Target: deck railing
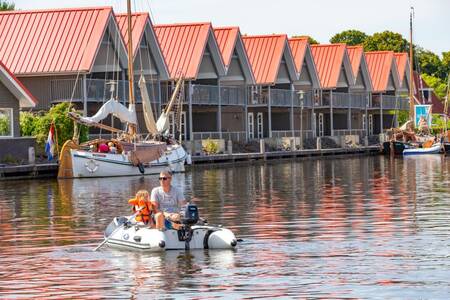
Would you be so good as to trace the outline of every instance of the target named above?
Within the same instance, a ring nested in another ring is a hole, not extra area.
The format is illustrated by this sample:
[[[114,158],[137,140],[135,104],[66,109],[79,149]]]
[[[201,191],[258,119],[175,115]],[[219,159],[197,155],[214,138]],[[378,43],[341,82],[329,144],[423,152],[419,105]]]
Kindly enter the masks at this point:
[[[293,96],[293,92],[290,90],[276,89],[272,89],[271,88],[270,93],[271,98],[270,98],[272,107],[273,106],[286,107],[290,107],[292,106]]]
[[[111,98],[111,85],[114,85],[114,98],[123,103],[128,102],[129,92],[128,81],[120,80],[116,81],[101,79],[86,79],[86,100],[89,102],[105,102]],[[84,88],[82,79],[57,79],[51,81],[51,100],[54,102],[58,102],[71,101],[80,102],[84,101],[83,92]],[[158,103],[160,98],[158,84],[157,82],[147,82],[147,88],[151,102]],[[140,90],[137,82],[135,82],[135,97],[136,103],[141,103],[142,101]]]
[[[237,131],[239,132],[222,132],[222,139],[227,140],[241,141],[245,141],[246,137],[246,133],[242,131]],[[214,139],[220,139],[220,132],[216,131],[212,132],[193,132],[194,141],[195,140]]]
[[[246,104],[245,97],[245,88],[243,87],[230,87],[222,86],[221,89],[221,104],[224,105],[236,105],[243,106]]]
[[[364,136],[365,134],[365,130],[363,129],[338,129],[340,130],[334,129],[333,131],[335,136],[339,136],[352,135]]]

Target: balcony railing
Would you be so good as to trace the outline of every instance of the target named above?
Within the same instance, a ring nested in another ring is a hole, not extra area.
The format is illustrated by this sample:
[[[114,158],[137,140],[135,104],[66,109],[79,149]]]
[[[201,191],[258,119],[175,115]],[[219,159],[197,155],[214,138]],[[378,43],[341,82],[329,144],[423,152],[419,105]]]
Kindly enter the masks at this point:
[[[366,94],[350,94],[351,104],[351,108],[355,108],[364,109],[366,108],[366,104],[368,100]]]
[[[271,88],[270,93],[271,98],[270,98],[272,107],[273,106],[290,107],[292,106],[293,96],[293,92],[290,90],[276,89],[272,89]]]
[[[245,88],[243,87],[221,87],[221,104],[224,105],[238,105],[242,106],[246,104],[245,97]]]
[[[114,84],[114,98],[121,102],[128,102],[129,94],[129,90],[128,81],[124,81],[122,80],[116,81],[101,79],[86,79],[86,100],[89,102],[103,102],[111,98],[111,85]],[[51,81],[51,99],[53,102],[76,101],[84,101],[83,91],[84,89],[82,79],[57,79]],[[158,82],[147,82],[147,88],[151,102],[158,103],[160,98],[159,91]],[[142,101],[140,90],[137,82],[135,82],[135,97],[136,103],[141,103]]]
[[[192,88],[192,104],[203,105],[218,105],[219,103],[219,91],[217,86],[211,85],[193,85]]]

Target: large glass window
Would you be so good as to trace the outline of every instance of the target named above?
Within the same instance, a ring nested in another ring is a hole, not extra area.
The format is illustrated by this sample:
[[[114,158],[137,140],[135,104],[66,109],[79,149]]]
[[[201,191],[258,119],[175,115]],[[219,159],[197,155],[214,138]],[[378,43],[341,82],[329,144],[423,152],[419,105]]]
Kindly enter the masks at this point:
[[[13,109],[11,108],[0,108],[0,137],[12,137],[13,135],[13,123],[12,125],[13,117]]]

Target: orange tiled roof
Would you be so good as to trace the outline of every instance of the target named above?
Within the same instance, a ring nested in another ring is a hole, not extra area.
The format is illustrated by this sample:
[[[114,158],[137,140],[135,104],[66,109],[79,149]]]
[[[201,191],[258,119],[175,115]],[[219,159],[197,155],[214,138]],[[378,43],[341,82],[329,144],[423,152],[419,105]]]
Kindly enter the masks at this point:
[[[154,29],[158,39],[171,78],[177,78],[182,76],[186,79],[196,79],[207,43],[211,33],[215,41],[211,23],[187,23],[185,24],[154,25]],[[222,67],[223,69],[223,62],[221,61]],[[219,59],[221,60],[220,54]]]
[[[355,78],[357,77],[359,68],[360,67],[364,51],[362,46],[347,46],[347,50],[352,67],[352,71]]]
[[[217,40],[218,45],[221,52],[222,57],[225,67],[229,67],[235,46],[238,37],[239,31],[239,27],[223,27],[221,28],[214,28],[214,33]]]
[[[147,23],[149,19],[149,13],[134,13],[131,20],[132,24],[132,41],[133,45],[132,49],[133,53],[133,56],[135,56],[140,43]],[[128,27],[127,14],[116,14],[115,16],[126,47],[128,47]]]
[[[371,80],[373,85],[372,90],[374,92],[385,92],[389,81],[389,77],[391,73],[394,56],[394,51],[374,51],[372,52],[366,52],[365,55]],[[393,74],[393,76],[397,76],[398,80],[398,74]]]
[[[12,93],[18,98],[20,103],[20,107],[35,107],[38,102],[36,99],[22,83],[22,82],[18,80],[12,72],[0,61],[0,82],[2,82],[2,77],[3,77],[7,80],[2,83],[9,88],[11,83],[14,89],[15,88],[18,93]]]
[[[305,57],[306,51],[308,44],[308,39],[306,36],[305,38],[301,37],[299,38],[293,38],[289,39],[289,45],[290,45],[295,64],[297,73],[300,74],[302,69],[303,63]]]
[[[110,17],[112,13],[112,7],[101,7],[97,8],[83,8],[0,12],[0,59],[15,75],[23,75],[39,73],[60,73],[89,72],[93,65],[96,54]]]
[[[247,36],[242,37],[252,69],[257,84],[267,84],[271,85],[276,83],[279,69],[286,46],[290,54],[290,49],[287,41],[287,35],[283,34],[279,34],[277,35]],[[296,68],[291,55],[290,59],[294,69]]]
[[[328,44],[326,45],[311,45],[311,49],[316,66],[322,89],[323,88],[336,88],[341,70],[341,68],[344,62],[344,57],[346,50],[346,44]]]
[[[396,61],[397,68],[399,75],[399,80],[400,84],[403,82],[404,76],[407,74],[405,73],[410,71],[405,67],[407,67],[409,60],[408,54],[406,53],[394,53],[395,63]]]

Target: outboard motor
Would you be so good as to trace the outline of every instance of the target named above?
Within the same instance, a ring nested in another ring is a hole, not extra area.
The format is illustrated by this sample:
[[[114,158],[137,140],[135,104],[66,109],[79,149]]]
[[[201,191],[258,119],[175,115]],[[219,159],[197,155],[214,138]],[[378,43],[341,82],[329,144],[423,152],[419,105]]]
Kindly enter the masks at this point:
[[[184,216],[181,221],[184,226],[179,230],[178,231],[178,237],[179,241],[185,241],[185,250],[189,250],[190,246],[189,244],[192,237],[193,231],[191,228],[191,226],[196,224],[199,220],[199,215],[197,206],[193,204],[188,204],[186,207],[185,211]]]
[[[188,204],[186,207],[184,215],[184,218],[182,219],[182,223],[185,225],[191,226],[196,224],[199,220],[199,215],[197,206],[193,204]]]

